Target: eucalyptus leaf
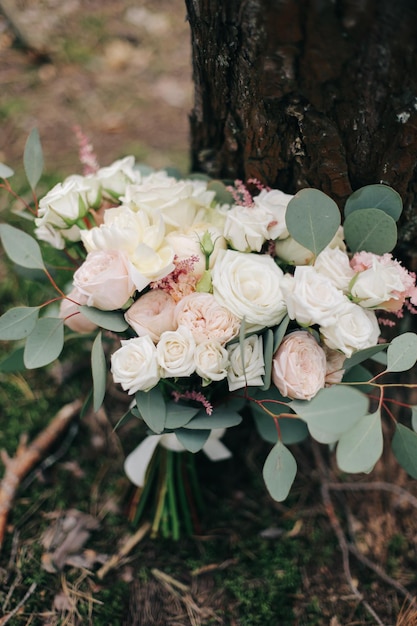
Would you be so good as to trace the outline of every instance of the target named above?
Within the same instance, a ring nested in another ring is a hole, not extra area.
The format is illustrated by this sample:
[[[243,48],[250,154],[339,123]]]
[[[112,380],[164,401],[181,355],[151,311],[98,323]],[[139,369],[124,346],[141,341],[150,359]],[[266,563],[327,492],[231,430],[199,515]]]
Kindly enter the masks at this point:
[[[200,409],[199,407],[195,407],[185,406],[175,402],[168,402],[166,406],[166,418],[165,429],[174,429],[179,428],[183,426],[189,422],[193,417],[199,413]]]
[[[201,450],[204,446],[208,439],[210,435],[211,430],[197,430],[179,429],[174,432],[179,442],[190,452],[195,453]]]
[[[392,251],[397,242],[397,228],[394,219],[382,210],[373,208],[361,209],[352,212],[346,219],[344,223],[344,237],[347,245],[351,252],[367,251],[379,255]]]
[[[372,392],[375,388],[371,385],[363,384],[368,382],[373,378],[373,374],[371,372],[361,365],[355,365],[346,372],[343,377],[343,383],[349,383],[349,385],[355,387],[360,391],[367,394]]]
[[[392,442],[392,451],[399,463],[406,471],[409,475],[416,479],[417,479],[417,433],[397,422],[395,433]]]
[[[290,407],[306,422],[309,430],[314,438],[323,443],[329,443],[338,439],[344,433],[351,429],[357,421],[367,413],[369,402],[368,397],[356,389],[348,386],[338,386],[334,385],[319,391],[317,395],[310,401],[304,401],[296,400],[289,403]],[[325,439],[321,438],[320,433],[325,434]]]
[[[26,142],[24,151],[23,160],[24,168],[27,179],[32,189],[34,189],[39,181],[42,174],[44,164],[43,157],[43,153],[38,130],[35,127],[31,132]]]
[[[322,192],[316,189],[303,189],[296,194],[290,201],[286,210],[286,222],[287,228],[291,236],[300,244],[312,252],[317,256],[331,241],[335,235],[341,223],[341,218],[339,210],[335,202],[328,196]]]
[[[356,352],[350,357],[344,361],[343,368],[347,370],[366,360],[371,358],[375,355],[381,352],[386,350],[390,344],[386,343],[384,344],[378,344],[374,346],[360,350]]]
[[[14,175],[14,171],[11,168],[6,165],[2,163],[0,163],[0,178],[6,179]]]
[[[394,338],[388,348],[387,353],[387,372],[397,372],[409,370],[411,368],[415,365],[417,358],[417,334],[410,332],[406,332]]]
[[[219,204],[234,204],[235,201],[233,196],[226,186],[222,181],[218,180],[211,180],[207,185],[207,190],[215,192],[215,196],[216,200]]]
[[[136,403],[142,419],[153,432],[157,434],[161,434],[165,428],[167,413],[165,401],[160,390],[156,387],[146,392],[138,391],[135,395]]]
[[[280,324],[275,328],[274,333],[274,343],[273,352],[275,353],[278,348],[280,345],[284,337],[288,327],[290,320],[289,316],[287,315],[286,315]]]
[[[196,429],[200,430],[209,429],[226,428],[235,426],[241,423],[242,418],[237,412],[224,409],[220,409],[215,411],[212,415],[207,415],[204,410],[200,410],[196,416],[183,427],[187,429]]]
[[[383,447],[383,439],[380,409],[375,412],[364,416],[348,431],[343,434],[340,439],[337,446],[336,455],[337,464],[342,471],[353,473],[368,471],[371,466],[373,467],[382,455]]]
[[[24,353],[24,362],[27,369],[32,369],[42,367],[54,361],[61,353],[64,343],[64,327],[63,320],[59,318],[45,317],[38,320],[32,332],[27,338]]]
[[[35,326],[39,315],[39,307],[16,307],[9,310],[0,317],[0,340],[16,340],[25,338],[31,333]]]
[[[279,428],[282,442],[287,445],[298,443],[305,440],[308,436],[309,432],[306,424],[303,420],[296,418],[284,418],[279,418]],[[263,440],[275,444],[278,440],[278,431],[274,419],[264,412],[256,411],[253,416],[257,430]]]
[[[129,326],[124,317],[123,313],[115,311],[105,311],[84,305],[80,307],[80,311],[91,321],[96,324],[101,328],[115,332],[123,332],[128,329]]]
[[[11,353],[4,359],[0,363],[0,372],[5,372],[5,373],[22,371],[26,370],[23,358],[24,351],[24,347],[20,347]]]
[[[264,383],[261,390],[268,390],[271,384],[272,362],[273,355],[274,351],[274,335],[273,330],[269,329],[263,334],[263,351],[265,370],[264,379]]]
[[[345,206],[344,212],[345,218],[356,210],[374,208],[380,209],[389,215],[397,222],[403,210],[403,205],[401,197],[395,190],[388,186],[383,184],[374,184],[365,186],[355,191],[348,199]]]
[[[107,369],[107,365],[102,343],[102,334],[100,331],[94,340],[91,353],[91,362],[93,385],[93,405],[94,411],[98,411],[102,404],[106,393]]]
[[[263,475],[266,486],[272,498],[279,502],[285,500],[290,490],[295,478],[297,471],[297,465],[294,457],[290,451],[284,445],[281,441],[278,441],[268,455],[263,468]]]
[[[26,268],[35,269],[40,269],[45,270],[45,266],[42,257],[40,246],[34,238],[19,229],[7,224],[0,224],[0,237],[5,251],[9,258],[18,265]]]

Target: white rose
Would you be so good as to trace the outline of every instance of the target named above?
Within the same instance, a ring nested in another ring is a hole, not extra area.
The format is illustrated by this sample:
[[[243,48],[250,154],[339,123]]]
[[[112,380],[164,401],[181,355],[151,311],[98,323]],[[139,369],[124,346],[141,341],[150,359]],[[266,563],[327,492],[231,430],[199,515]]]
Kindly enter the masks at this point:
[[[258,207],[268,211],[273,217],[274,224],[272,221],[269,227],[270,236],[267,238],[274,239],[284,239],[289,236],[289,234],[286,226],[285,215],[288,204],[294,196],[283,192],[280,190],[274,189],[272,190],[262,190],[259,195],[254,197],[254,204]]]
[[[205,381],[219,381],[223,379],[227,376],[227,370],[229,363],[229,358],[228,351],[217,341],[208,340],[196,346],[194,354],[196,369],[196,373]]]
[[[294,319],[301,325],[310,326],[315,324],[324,325],[329,325],[337,322],[340,313],[350,302],[341,290],[337,289],[332,283],[329,278],[319,273],[311,266],[297,266],[293,276],[286,274],[282,282],[282,291],[290,319]]]
[[[348,292],[350,283],[355,274],[350,265],[348,254],[339,248],[334,248],[326,247],[318,256],[314,264],[315,270],[321,274],[328,277],[335,287],[346,293]]]
[[[218,259],[212,270],[213,293],[220,304],[227,308],[240,319],[244,318],[247,325],[253,330],[278,324],[285,315],[286,309],[281,288],[283,273],[270,256],[226,250],[228,251],[220,251]]]
[[[275,240],[275,255],[290,265],[308,265],[313,261],[314,257],[313,252],[301,245],[290,236],[286,237],[288,238]],[[335,235],[329,244],[327,248],[338,248],[343,251],[347,250],[344,240],[344,236],[343,227],[340,226]]]
[[[311,334],[306,331],[295,331],[286,336],[273,356],[272,369],[272,381],[284,397],[289,397],[294,399],[309,400],[315,396],[325,385],[326,367],[326,357],[325,352]]]
[[[167,331],[162,334],[157,345],[157,356],[163,377],[167,378],[172,377],[184,377],[188,376],[195,371],[194,353],[196,348],[194,339],[190,331],[184,327],[180,327],[175,331]]]
[[[265,373],[265,366],[263,354],[263,345],[262,336],[252,335],[244,340],[243,351],[239,343],[226,347],[229,354],[230,364],[227,375],[229,390],[232,391],[248,386],[263,386],[263,376]],[[243,354],[243,363],[242,360],[242,352]]]
[[[134,210],[144,210],[151,214],[157,211],[162,214],[167,230],[175,230],[189,227],[204,217],[205,207],[200,204],[200,193],[195,195],[195,189],[191,181],[179,181],[163,172],[157,172],[144,178],[141,184],[128,186],[125,195],[122,200]]]
[[[73,177],[55,185],[39,202],[38,216],[35,220],[36,227],[40,227],[46,224],[50,224],[55,227],[60,228],[68,228],[85,215],[88,207],[87,194],[89,187],[84,181],[83,177]]]
[[[376,345],[380,334],[380,330],[376,316],[373,311],[366,310],[355,304],[349,302],[349,306],[339,315],[334,323],[320,328],[320,330],[323,340],[330,349],[342,351],[348,358],[355,352]]]
[[[130,271],[131,277],[137,289],[141,291],[151,282],[167,276],[174,268],[173,262],[174,254],[172,249],[166,242],[164,235],[164,225],[161,216],[157,213],[151,217],[144,211],[135,212],[124,205],[105,211],[103,224],[82,233],[82,239],[87,251],[98,250],[119,250],[127,254],[130,262]]]
[[[135,393],[140,390],[147,391],[156,385],[160,379],[158,368],[156,348],[149,336],[145,336],[121,341],[122,347],[112,354],[111,359],[111,370],[114,382],[120,383],[122,387],[130,395]]]
[[[352,258],[352,265],[356,266],[362,257],[368,262],[368,266],[358,272],[352,282],[351,295],[360,306],[367,308],[380,308],[385,310],[394,311],[401,309],[408,294],[408,290],[415,281],[404,267],[389,254],[380,256],[370,253],[359,253]]]
[[[223,345],[239,334],[240,320],[230,310],[218,303],[216,299],[212,294],[195,292],[181,299],[176,306],[175,315],[175,320],[177,325],[187,327],[191,332],[197,344],[210,340],[214,340]]]
[[[34,230],[34,233],[38,240],[44,241],[54,248],[60,250],[64,249],[66,243],[64,238],[62,235],[62,230],[57,230],[50,224],[45,223]]]
[[[226,213],[226,221],[224,227],[224,236],[232,248],[241,252],[260,251],[263,245],[269,238],[268,226],[271,220],[271,214],[262,208],[258,207],[234,206]]]
[[[128,156],[122,159],[117,160],[109,166],[101,168],[91,177],[100,185],[104,193],[112,198],[117,198],[124,194],[128,185],[140,182],[142,177],[139,171],[134,169],[135,161],[134,156]]]
[[[114,310],[122,307],[134,293],[135,287],[130,275],[128,260],[122,252],[115,250],[113,251],[94,251],[88,254],[86,260],[74,274],[73,281],[75,287],[87,297],[86,305],[104,310]]]
[[[199,258],[194,264],[192,273],[200,277],[206,269],[206,258],[201,248],[201,242],[205,233],[209,233],[214,246],[213,251],[209,258],[209,268],[212,268],[216,260],[219,249],[226,249],[227,245],[225,240],[220,231],[215,227],[209,224],[200,224],[195,226],[181,231],[177,230],[169,232],[166,237],[167,244],[172,248],[177,259],[181,261],[187,258],[194,257]]]

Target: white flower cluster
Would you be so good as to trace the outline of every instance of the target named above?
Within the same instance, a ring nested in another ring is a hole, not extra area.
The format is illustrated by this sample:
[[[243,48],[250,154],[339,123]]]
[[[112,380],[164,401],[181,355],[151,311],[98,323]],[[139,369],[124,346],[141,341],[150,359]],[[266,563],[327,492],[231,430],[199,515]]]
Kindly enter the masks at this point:
[[[317,257],[290,237],[285,220],[287,206],[292,197],[278,190],[263,190],[249,203],[219,206],[206,181],[178,180],[161,171],[143,175],[135,168],[133,157],[128,157],[89,176],[73,176],[54,188],[41,200],[36,232],[38,236],[58,248],[80,241],[88,255],[74,274],[72,290],[62,304],[61,313],[69,327],[79,332],[91,332],[92,324],[78,310],[84,304],[104,310],[124,310],[133,338],[123,340],[111,359],[112,378],[130,394],[151,389],[163,378],[199,377],[202,386],[226,379],[230,390],[251,386],[262,386],[265,370],[262,335],[265,328],[276,328],[287,314],[292,322],[291,330],[273,356],[273,381],[284,396],[310,400],[324,385],[340,381],[343,371],[343,360],[357,351],[375,345],[380,335],[375,309],[394,311],[402,307],[406,297],[415,297],[414,281],[409,273],[389,255],[378,256],[370,253],[351,255],[347,252],[341,226],[331,242]],[[238,340],[242,324],[246,338]]]

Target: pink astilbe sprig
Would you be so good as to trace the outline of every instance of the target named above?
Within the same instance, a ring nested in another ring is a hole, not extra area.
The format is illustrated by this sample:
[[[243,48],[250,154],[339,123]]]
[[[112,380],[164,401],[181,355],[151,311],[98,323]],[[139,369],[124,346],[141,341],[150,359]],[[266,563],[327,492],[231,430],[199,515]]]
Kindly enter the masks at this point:
[[[265,190],[266,191],[271,191],[271,187],[265,185],[255,178],[250,178],[246,183],[252,185],[257,188],[260,192]]]
[[[233,186],[227,186],[226,188],[232,196],[236,204],[240,205],[238,206],[249,207],[247,208],[253,207],[254,204],[252,196],[243,181],[236,179]]]
[[[204,394],[201,392],[193,390],[183,392],[173,391],[172,396],[175,402],[177,402],[181,399],[191,400],[202,404],[205,410],[207,415],[212,415],[213,411],[213,407]]]
[[[195,292],[197,283],[200,277],[193,273],[195,264],[199,262],[199,256],[193,255],[185,259],[180,260],[175,256],[174,261],[175,269],[165,277],[150,284],[150,289],[159,289],[169,293],[176,302],[177,302],[187,295]]]
[[[99,165],[98,160],[94,151],[93,147],[88,138],[84,133],[80,127],[77,125],[73,127],[73,129],[78,143],[79,149],[79,157],[80,161],[83,165],[83,173],[85,176],[96,173],[99,169]]]

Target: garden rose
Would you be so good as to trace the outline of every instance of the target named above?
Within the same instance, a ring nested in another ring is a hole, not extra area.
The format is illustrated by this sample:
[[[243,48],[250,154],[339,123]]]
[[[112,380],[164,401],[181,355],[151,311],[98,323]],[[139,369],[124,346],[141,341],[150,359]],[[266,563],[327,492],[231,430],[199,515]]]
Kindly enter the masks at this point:
[[[270,238],[268,228],[268,226],[271,221],[271,214],[259,207],[233,206],[226,214],[226,219],[224,227],[224,236],[232,248],[241,252],[260,251],[266,240]]]
[[[125,313],[125,318],[128,323],[139,336],[148,335],[156,343],[158,342],[162,333],[166,331],[171,331],[176,329],[177,325],[174,318],[175,302],[169,294],[161,290],[155,289],[148,292],[141,296]]]
[[[111,370],[114,382],[120,383],[123,389],[131,395],[139,391],[147,391],[156,385],[160,379],[158,368],[156,348],[149,336],[145,336],[121,341],[121,347],[112,354],[111,359]]]
[[[323,347],[326,355],[326,376],[325,380],[326,386],[328,386],[339,383],[342,381],[345,371],[343,368],[343,366],[346,359],[346,355],[337,350],[331,350],[328,346],[324,345]]]
[[[374,312],[363,308],[350,302],[349,304],[339,315],[333,324],[327,325],[320,328],[320,330],[323,340],[329,348],[342,351],[348,358],[356,351],[376,345],[380,334],[380,330],[376,316]]]
[[[73,282],[75,287],[87,297],[86,305],[105,310],[114,310],[120,308],[125,304],[135,291],[135,286],[130,276],[128,261],[125,254],[117,250],[111,251],[90,251],[81,267],[74,273]]]
[[[269,228],[269,239],[284,239],[289,236],[289,233],[286,226],[285,215],[288,204],[294,196],[275,189],[269,190],[263,189],[259,195],[254,197],[255,206],[267,211],[270,213],[271,217]]]
[[[281,283],[284,275],[282,271],[270,256],[228,250],[219,252],[218,260],[212,271],[213,293],[220,304],[227,308],[239,319],[245,318],[245,323],[253,330],[278,324],[285,316],[286,308],[281,289]]]
[[[326,355],[324,351],[312,335],[306,331],[295,331],[286,336],[273,356],[272,369],[272,381],[283,396],[295,399],[309,400],[315,396],[319,390],[325,386],[326,368]]]
[[[87,304],[88,297],[75,288],[73,288],[66,298],[62,299],[60,306],[59,317],[63,319],[66,326],[75,332],[83,334],[89,333],[96,329],[97,325],[89,320],[80,310],[80,306]]]
[[[328,277],[335,287],[341,290],[346,294],[349,290],[349,286],[351,281],[355,274],[350,265],[350,261],[347,253],[339,248],[326,247],[318,256],[314,264],[314,267],[317,272]]]
[[[219,229],[209,224],[204,223],[184,230],[177,230],[169,232],[166,237],[166,242],[172,249],[177,259],[182,260],[193,257],[198,259],[193,266],[193,274],[200,277],[206,269],[206,257],[202,250],[201,243],[206,233],[208,233],[213,244],[213,249],[209,259],[209,268],[212,268],[217,258],[218,251],[227,247],[226,241]]]
[[[307,326],[316,324],[325,325],[336,323],[342,310],[351,303],[341,290],[336,288],[329,278],[320,273],[312,266],[296,266],[294,275],[286,274],[282,282],[282,291],[290,319],[294,319],[300,324]]]
[[[229,356],[227,350],[218,341],[212,340],[207,340],[197,345],[194,353],[194,357],[196,368],[196,372],[203,380],[203,385],[205,381],[209,383],[213,381],[218,381],[224,379],[227,375],[227,370],[229,363]]]
[[[178,326],[185,326],[190,330],[196,343],[200,343],[205,342],[209,339],[214,340],[223,345],[239,334],[240,320],[230,310],[219,304],[214,296],[208,293],[193,293],[180,300],[176,306],[175,313],[175,319]]]
[[[262,336],[252,335],[244,339],[243,350],[242,350],[239,342],[227,347],[229,355],[230,364],[227,375],[229,390],[232,391],[248,386],[263,386],[263,376],[265,373],[265,366],[263,354],[263,345]],[[242,360],[242,352],[243,354],[243,363]]]
[[[162,377],[184,377],[188,376],[195,371],[194,353],[196,344],[192,335],[188,328],[181,326],[175,331],[167,331],[162,334],[157,345],[157,358],[161,369]]]
[[[117,198],[124,194],[128,185],[140,182],[142,177],[139,171],[134,169],[135,159],[133,156],[128,156],[114,162],[109,166],[100,168],[91,178],[99,184],[104,194],[112,198]]]
[[[377,308],[389,311],[397,311],[401,309],[408,296],[415,305],[417,301],[417,289],[415,285],[415,275],[409,272],[396,260],[388,253],[381,256],[366,252],[361,252],[354,255],[351,261],[352,271],[357,273],[351,287],[351,295],[360,306],[367,308]]]
[[[63,183],[59,183],[52,188],[39,202],[38,216],[35,220],[36,227],[48,223],[59,228],[67,228],[72,225],[80,218],[84,216],[88,208],[87,193],[90,189],[81,176],[67,178]]]

